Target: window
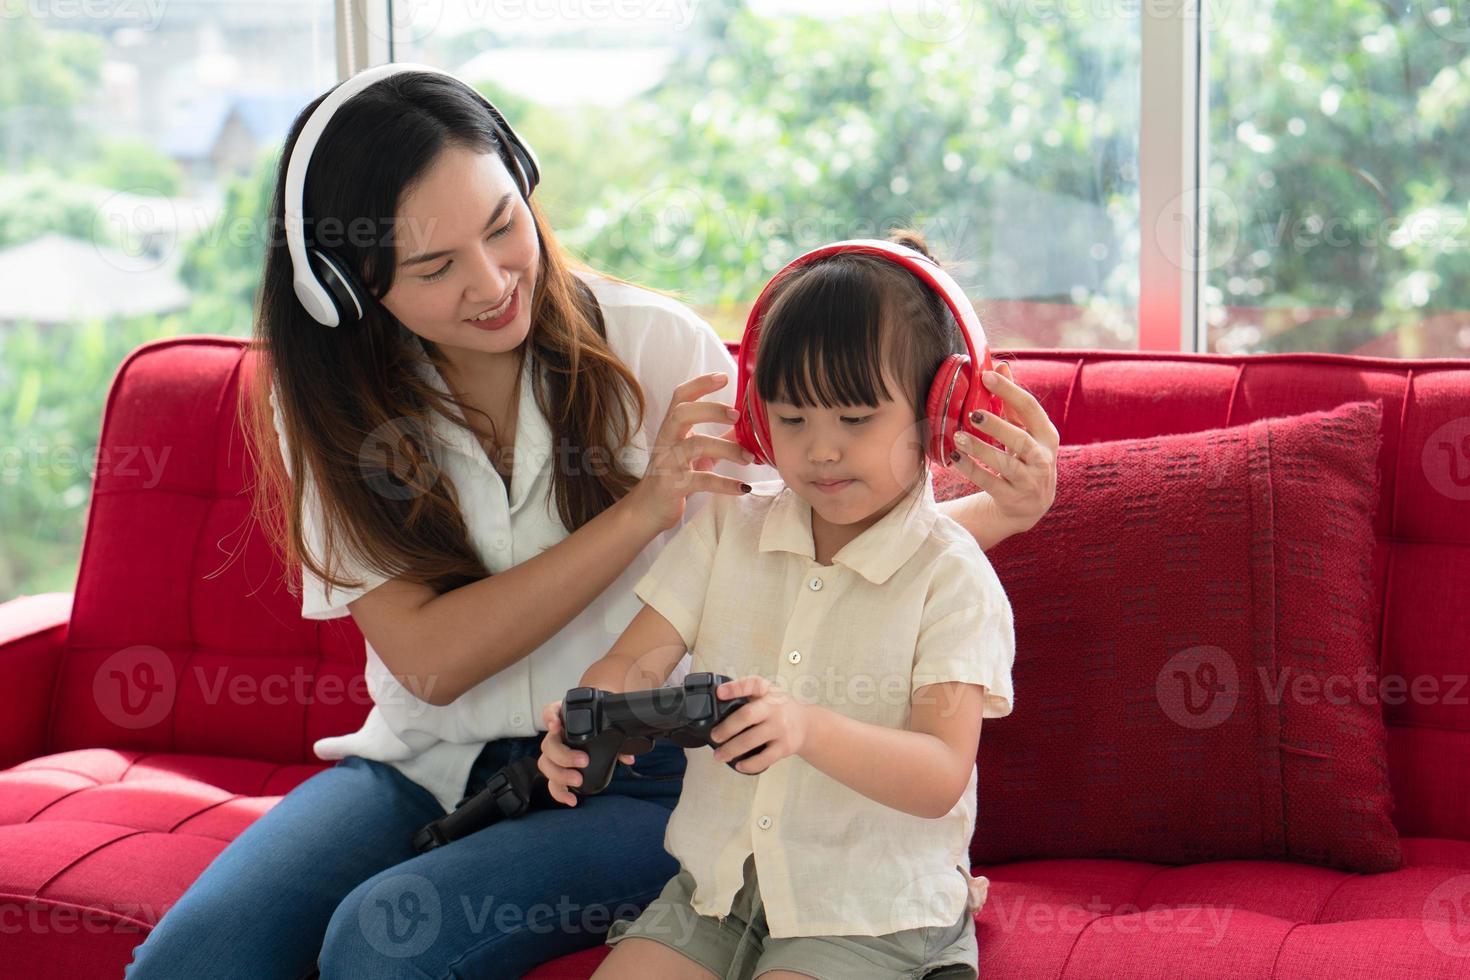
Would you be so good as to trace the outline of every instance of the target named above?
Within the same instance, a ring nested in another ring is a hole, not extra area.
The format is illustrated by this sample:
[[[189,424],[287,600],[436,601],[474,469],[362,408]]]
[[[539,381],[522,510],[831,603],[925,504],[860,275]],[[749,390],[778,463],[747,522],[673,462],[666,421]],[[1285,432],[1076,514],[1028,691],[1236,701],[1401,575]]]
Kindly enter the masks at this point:
[[[1464,59],[1470,32],[1462,6],[1430,0],[1422,4],[1326,4],[1295,0],[1232,6],[1213,26],[1210,65],[1210,141],[1205,300],[1209,350],[1228,352],[1312,350],[1396,357],[1464,356],[1470,352],[1470,64]]]
[[[388,60],[427,62],[456,72],[491,96],[539,153],[545,177],[538,194],[563,242],[597,268],[676,293],[734,339],[761,284],[799,252],[836,238],[885,236],[894,226],[918,227],[975,301],[994,347],[1192,348],[1226,353],[1311,350],[1408,357],[1470,355],[1470,66],[1465,5],[1191,0],[1032,0],[997,4],[952,0],[210,0],[0,3],[0,528],[0,596],[72,588],[104,395],[119,362],[142,341],[183,332],[248,334],[267,230],[265,218],[281,140],[299,109],[351,69]]]
[[[331,0],[115,2],[0,3],[0,334],[0,597],[73,588],[103,405],[109,383],[126,353],[147,340],[178,333],[246,334],[265,242],[260,189],[290,122],[304,104],[336,79]]]
[[[1002,5],[856,0],[837,5],[806,0],[689,3],[678,0],[449,0],[393,6],[393,58],[445,67],[481,88],[536,150],[543,166],[542,196],[561,239],[597,268],[676,293],[699,309],[726,338],[738,338],[750,303],[768,278],[797,253],[835,239],[886,236],[892,227],[916,226],[975,300],[994,346],[1134,347],[1137,343],[1139,30],[1136,12],[1107,11],[1079,17],[1066,8],[1032,17]]]

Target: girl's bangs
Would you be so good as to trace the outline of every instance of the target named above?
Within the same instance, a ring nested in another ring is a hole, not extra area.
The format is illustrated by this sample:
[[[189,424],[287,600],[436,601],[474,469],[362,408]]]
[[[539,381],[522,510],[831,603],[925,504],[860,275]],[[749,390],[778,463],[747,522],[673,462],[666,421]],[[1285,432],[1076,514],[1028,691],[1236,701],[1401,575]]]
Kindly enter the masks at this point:
[[[883,382],[882,292],[867,271],[850,262],[832,260],[799,270],[778,293],[763,318],[755,371],[757,393],[763,401],[777,401],[801,407],[878,406],[881,398],[892,397]]]

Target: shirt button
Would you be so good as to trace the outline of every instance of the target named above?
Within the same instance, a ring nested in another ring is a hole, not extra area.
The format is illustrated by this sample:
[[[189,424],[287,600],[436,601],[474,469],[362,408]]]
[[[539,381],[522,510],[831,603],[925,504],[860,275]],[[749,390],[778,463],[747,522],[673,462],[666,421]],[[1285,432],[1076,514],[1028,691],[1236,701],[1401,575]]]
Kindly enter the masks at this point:
[[[515,726],[519,727],[524,720],[522,715],[518,713],[511,715],[511,723]]]
[[[801,652],[794,650],[788,653],[787,658],[790,663],[795,664],[799,663],[801,659]]]
[[[503,536],[497,536],[494,541],[495,548],[504,548],[506,545],[506,538]]]
[[[769,829],[772,823],[771,817],[763,815],[757,820],[758,826],[762,829]]]
[[[820,591],[823,587],[823,580],[819,577],[813,577],[808,584],[809,588],[813,591]]]

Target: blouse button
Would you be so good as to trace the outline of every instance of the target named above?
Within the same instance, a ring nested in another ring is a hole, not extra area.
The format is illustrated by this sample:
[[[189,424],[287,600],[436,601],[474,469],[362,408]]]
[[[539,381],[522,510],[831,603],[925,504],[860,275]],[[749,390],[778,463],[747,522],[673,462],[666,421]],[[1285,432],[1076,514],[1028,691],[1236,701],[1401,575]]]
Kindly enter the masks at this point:
[[[769,829],[772,823],[771,817],[763,815],[757,820],[758,826],[762,829]]]
[[[808,582],[809,588],[813,591],[820,591],[823,587],[823,580],[819,577],[814,577]]]
[[[790,663],[795,664],[799,663],[801,659],[801,652],[794,650],[788,653],[787,658]]]

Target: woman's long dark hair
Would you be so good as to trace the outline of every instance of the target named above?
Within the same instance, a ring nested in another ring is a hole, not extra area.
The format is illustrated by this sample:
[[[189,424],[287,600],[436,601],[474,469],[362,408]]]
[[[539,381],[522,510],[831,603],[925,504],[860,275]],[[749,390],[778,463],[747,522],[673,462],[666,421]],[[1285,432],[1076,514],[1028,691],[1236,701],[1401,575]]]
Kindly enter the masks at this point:
[[[294,296],[291,264],[283,234],[283,186],[289,154],[319,97],[298,115],[285,142],[271,208],[271,228],[251,347],[256,355],[254,383],[241,386],[241,411],[257,472],[252,509],[280,554],[340,588],[363,583],[337,577],[337,558],[346,547],[365,568],[430,585],[440,594],[489,575],[471,543],[454,486],[439,469],[430,450],[432,411],[462,426],[475,410],[453,396],[446,398],[417,375],[415,363],[445,367],[442,352],[412,333],[374,299],[359,323],[328,328],[311,319]],[[390,289],[398,259],[390,230],[403,193],[448,146],[497,153],[514,175],[510,156],[480,98],[456,79],[428,73],[406,73],[386,78],[350,99],[333,115],[314,151],[305,186],[304,216],[308,244],[315,234],[374,297]],[[531,328],[520,357],[530,357],[535,398],[552,431],[553,447],[569,447],[575,458],[607,460],[605,466],[554,467],[553,492],[563,524],[574,531],[620,498],[638,481],[618,463],[616,454],[641,424],[646,405],[637,380],[609,349],[598,303],[571,271],[582,266],[561,250],[534,199],[529,202],[541,250],[530,310]],[[323,554],[313,554],[303,540],[302,507],[306,492],[318,495],[323,521]],[[290,474],[283,468],[269,401],[273,385],[284,432]]]

